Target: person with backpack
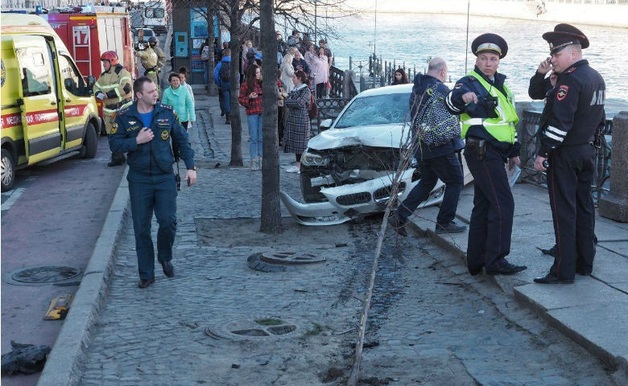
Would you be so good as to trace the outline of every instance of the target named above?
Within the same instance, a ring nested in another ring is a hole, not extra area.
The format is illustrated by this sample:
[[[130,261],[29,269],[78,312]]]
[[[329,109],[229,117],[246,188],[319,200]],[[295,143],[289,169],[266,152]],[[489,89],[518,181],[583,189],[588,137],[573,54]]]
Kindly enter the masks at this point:
[[[230,114],[231,110],[230,101],[230,81],[231,75],[230,71],[231,61],[231,50],[227,48],[223,50],[223,56],[220,62],[216,66],[214,73],[214,82],[219,88],[221,97],[221,114],[226,116],[225,124],[230,124]]]
[[[420,163],[421,180],[410,192],[407,197],[400,205],[391,221],[394,230],[402,236],[408,236],[405,227],[409,217],[423,201],[427,199],[440,178],[445,184],[445,190],[444,197],[437,216],[435,233],[459,233],[466,230],[466,226],[458,225],[454,222],[460,194],[464,185],[464,179],[462,165],[458,154],[465,146],[460,134],[459,118],[447,111],[444,100],[450,91],[448,87],[443,83],[447,77],[448,70],[446,62],[441,58],[434,58],[429,62],[427,74],[417,74],[414,80],[414,85],[410,98],[410,105],[412,124],[414,156]],[[433,134],[427,134],[428,126],[438,124],[437,130],[433,130]]]

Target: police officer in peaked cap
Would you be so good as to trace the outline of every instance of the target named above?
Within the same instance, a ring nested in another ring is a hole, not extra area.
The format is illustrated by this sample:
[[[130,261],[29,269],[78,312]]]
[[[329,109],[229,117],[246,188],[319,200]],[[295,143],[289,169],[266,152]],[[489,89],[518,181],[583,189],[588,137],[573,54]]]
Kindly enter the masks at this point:
[[[508,53],[508,43],[500,36],[493,33],[486,33],[479,36],[472,42],[471,49],[476,58],[475,67],[468,75],[459,80],[445,100],[449,112],[460,115],[462,126],[462,136],[467,141],[464,154],[468,167],[474,178],[474,206],[470,220],[467,251],[467,266],[471,275],[477,275],[484,269],[487,275],[511,275],[523,271],[527,267],[512,264],[505,259],[510,250],[514,211],[514,201],[505,167],[512,168],[520,164],[519,157],[520,144],[516,140],[516,125],[519,119],[515,110],[513,94],[505,83],[506,76],[497,72],[500,61]]]
[[[541,35],[549,44],[550,54],[539,66],[530,81],[529,94],[534,99],[547,99],[540,123],[540,145],[534,165],[536,171],[547,171],[547,181],[556,242],[555,260],[546,276],[533,279],[538,284],[569,284],[574,282],[575,274],[588,275],[592,273],[595,252],[594,237],[594,219],[595,213],[591,192],[594,173],[596,147],[605,125],[605,82],[599,73],[589,66],[588,60],[583,59],[582,50],[589,47],[589,40],[583,32],[570,24],[557,24],[554,30]]]

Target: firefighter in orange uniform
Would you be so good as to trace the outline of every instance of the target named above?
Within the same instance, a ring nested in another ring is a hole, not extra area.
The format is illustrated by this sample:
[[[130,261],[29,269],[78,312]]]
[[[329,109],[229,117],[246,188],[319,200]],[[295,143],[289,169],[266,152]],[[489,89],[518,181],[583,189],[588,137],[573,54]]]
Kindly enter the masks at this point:
[[[105,127],[107,135],[111,134],[112,125],[114,122],[118,111],[131,105],[132,103],[132,75],[119,63],[118,54],[114,51],[107,51],[102,54],[100,59],[103,65],[104,71],[100,76],[94,86],[94,94],[97,99],[103,102],[103,111]],[[124,164],[126,160],[123,153],[112,153],[111,160],[107,166],[115,166]]]

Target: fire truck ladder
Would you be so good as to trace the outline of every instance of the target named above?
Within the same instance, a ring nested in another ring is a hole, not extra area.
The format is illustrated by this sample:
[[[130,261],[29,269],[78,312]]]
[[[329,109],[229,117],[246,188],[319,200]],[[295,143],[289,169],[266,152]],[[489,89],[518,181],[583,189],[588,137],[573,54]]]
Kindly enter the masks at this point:
[[[90,33],[91,33],[89,25],[81,25],[79,26],[73,26],[73,38],[74,42],[73,49],[73,56],[77,65],[79,68],[83,68],[92,69],[92,55],[78,55],[77,52],[79,49],[86,50],[91,54],[91,40]],[[82,56],[86,56],[88,58],[78,59]],[[81,66],[86,63],[86,68]],[[99,74],[95,74],[96,78]],[[87,72],[88,74],[91,72]]]

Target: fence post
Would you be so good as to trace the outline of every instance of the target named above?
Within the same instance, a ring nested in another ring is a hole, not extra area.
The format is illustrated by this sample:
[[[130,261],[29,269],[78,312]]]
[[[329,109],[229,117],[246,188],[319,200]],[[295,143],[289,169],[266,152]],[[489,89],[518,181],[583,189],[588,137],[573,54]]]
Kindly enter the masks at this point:
[[[626,177],[628,174],[628,111],[622,111],[614,117],[613,121],[612,136],[612,169],[610,177],[610,189],[609,194],[599,200],[599,212],[601,216],[623,223],[628,223],[628,180]]]

